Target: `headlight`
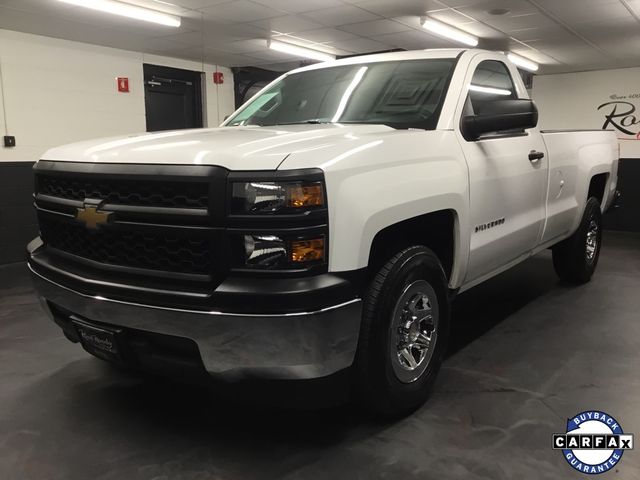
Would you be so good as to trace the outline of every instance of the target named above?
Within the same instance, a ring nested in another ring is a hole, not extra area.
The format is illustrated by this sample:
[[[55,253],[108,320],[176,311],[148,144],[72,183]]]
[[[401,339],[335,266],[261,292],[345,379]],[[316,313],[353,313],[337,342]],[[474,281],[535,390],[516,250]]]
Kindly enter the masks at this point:
[[[303,213],[307,211],[326,207],[325,196],[322,182],[309,182],[301,181],[283,182],[258,181],[254,182],[233,182],[232,187],[231,214],[288,214]]]
[[[232,256],[230,263],[232,270],[256,273],[261,272],[267,275],[308,274],[322,273],[328,269],[329,228],[328,221],[327,194],[324,173],[319,169],[297,169],[281,171],[247,171],[229,172],[227,179],[226,225],[230,235]]]
[[[273,235],[243,235],[244,244],[245,262],[244,267],[256,269],[277,270],[304,268],[323,263],[325,259],[325,237],[287,239]]]

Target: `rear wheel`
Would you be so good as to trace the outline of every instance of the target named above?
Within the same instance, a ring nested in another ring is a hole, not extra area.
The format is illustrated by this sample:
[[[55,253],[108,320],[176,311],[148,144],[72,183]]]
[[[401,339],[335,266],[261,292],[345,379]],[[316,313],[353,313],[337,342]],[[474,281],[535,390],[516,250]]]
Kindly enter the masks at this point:
[[[355,366],[355,381],[360,399],[372,412],[393,415],[408,413],[424,403],[434,382],[446,351],[449,322],[449,310],[446,277],[438,259],[432,251],[422,246],[413,246],[396,254],[378,271],[369,288],[364,304],[362,325]]]
[[[596,268],[600,253],[602,230],[602,217],[599,200],[591,196],[587,201],[584,213],[578,228],[573,235],[552,248],[554,269],[560,278],[571,283],[580,284],[588,282],[591,278]]]

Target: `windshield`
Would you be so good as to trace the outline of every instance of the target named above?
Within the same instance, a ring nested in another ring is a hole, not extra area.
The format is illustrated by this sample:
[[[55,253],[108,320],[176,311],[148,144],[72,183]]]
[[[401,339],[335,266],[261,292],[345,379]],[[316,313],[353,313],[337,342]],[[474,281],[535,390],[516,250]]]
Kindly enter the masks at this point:
[[[267,126],[306,123],[344,123],[383,124],[396,128],[435,129],[447,85],[456,59],[430,59],[426,60],[397,61],[339,66],[301,72],[289,75],[255,97],[250,103],[227,122],[226,126],[254,125]]]

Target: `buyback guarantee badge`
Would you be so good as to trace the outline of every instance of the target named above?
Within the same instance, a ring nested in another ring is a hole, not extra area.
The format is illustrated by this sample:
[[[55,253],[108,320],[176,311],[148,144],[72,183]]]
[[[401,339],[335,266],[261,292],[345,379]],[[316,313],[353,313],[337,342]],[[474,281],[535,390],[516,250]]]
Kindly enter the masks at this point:
[[[610,415],[601,411],[584,411],[567,420],[566,433],[553,435],[553,448],[562,451],[564,457],[571,467],[582,473],[589,474],[600,474],[612,470],[620,461],[625,450],[633,449],[633,434],[625,434],[620,424]]]

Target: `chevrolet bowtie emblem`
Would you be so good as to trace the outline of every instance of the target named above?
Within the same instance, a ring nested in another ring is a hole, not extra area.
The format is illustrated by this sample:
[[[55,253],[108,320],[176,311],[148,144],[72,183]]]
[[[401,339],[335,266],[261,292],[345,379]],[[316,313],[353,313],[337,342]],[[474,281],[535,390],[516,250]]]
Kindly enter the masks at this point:
[[[76,219],[81,222],[85,224],[88,229],[97,229],[101,225],[106,224],[112,212],[107,212],[98,210],[98,206],[94,205],[89,205],[85,204],[84,208],[78,208],[76,214]]]

